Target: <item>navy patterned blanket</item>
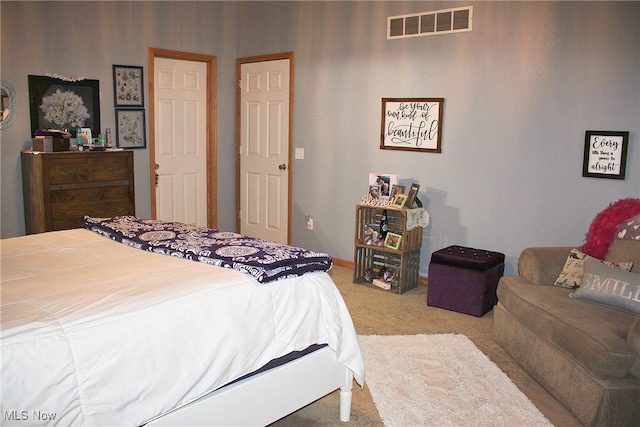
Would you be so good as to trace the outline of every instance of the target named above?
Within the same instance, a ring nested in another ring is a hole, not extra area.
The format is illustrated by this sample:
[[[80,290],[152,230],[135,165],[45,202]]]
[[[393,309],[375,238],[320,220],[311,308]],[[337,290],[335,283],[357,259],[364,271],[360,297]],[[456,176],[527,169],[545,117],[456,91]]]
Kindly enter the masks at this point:
[[[134,216],[122,216],[110,218],[93,218],[85,216],[83,226],[87,229],[127,245],[151,252],[184,258],[191,260],[234,269],[252,275],[259,283],[266,283],[291,277],[296,277],[311,272],[328,271],[332,266],[332,259],[328,254],[314,252],[296,247],[228,232],[175,222],[164,222],[156,220],[138,218]]]

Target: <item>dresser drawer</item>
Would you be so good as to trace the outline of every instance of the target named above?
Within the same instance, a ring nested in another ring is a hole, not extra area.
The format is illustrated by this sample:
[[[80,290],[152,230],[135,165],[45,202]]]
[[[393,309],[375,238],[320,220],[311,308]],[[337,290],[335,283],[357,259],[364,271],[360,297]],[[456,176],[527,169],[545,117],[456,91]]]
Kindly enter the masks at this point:
[[[50,192],[50,201],[52,228],[54,230],[81,227],[85,215],[96,217],[104,217],[107,212],[109,216],[129,215],[134,213],[134,202],[129,192],[129,186],[100,187],[55,191]]]
[[[128,163],[128,159],[124,156],[98,156],[89,158],[66,158],[52,159],[49,164],[49,184],[52,185],[82,183],[83,182],[97,182],[106,181],[127,180],[129,176]]]

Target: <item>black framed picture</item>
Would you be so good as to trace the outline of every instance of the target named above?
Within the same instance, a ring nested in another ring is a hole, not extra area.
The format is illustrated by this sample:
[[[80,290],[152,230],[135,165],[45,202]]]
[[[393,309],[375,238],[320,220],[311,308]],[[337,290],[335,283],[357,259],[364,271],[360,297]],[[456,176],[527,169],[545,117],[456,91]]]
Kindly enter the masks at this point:
[[[144,107],[143,77],[143,66],[113,65],[114,97],[114,104],[116,108],[121,107]]]
[[[625,180],[628,139],[630,132],[610,131],[586,131],[585,138],[583,165],[583,177],[591,177],[617,179]]]
[[[97,136],[100,132],[100,117],[99,80],[84,79],[76,81],[69,81],[53,77],[28,75],[29,101],[31,124],[31,133],[34,137],[37,129],[68,129],[72,134],[74,129],[81,128],[91,128],[93,134]]]
[[[135,148],[146,148],[145,125],[145,109],[120,109],[116,111],[116,144],[118,148],[132,149]]]

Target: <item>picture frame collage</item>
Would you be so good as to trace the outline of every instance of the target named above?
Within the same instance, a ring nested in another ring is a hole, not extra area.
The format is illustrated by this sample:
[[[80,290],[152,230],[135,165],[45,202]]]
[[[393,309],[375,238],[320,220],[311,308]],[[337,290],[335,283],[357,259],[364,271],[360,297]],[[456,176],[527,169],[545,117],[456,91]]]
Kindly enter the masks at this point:
[[[362,199],[362,204],[385,207],[392,209],[412,209],[422,206],[417,196],[420,186],[418,183],[412,183],[407,193],[406,186],[399,184],[399,175],[395,174],[379,173],[370,173],[368,183],[368,192]]]
[[[385,209],[396,210],[422,208],[422,205],[417,196],[421,185],[414,183],[410,184],[409,191],[406,190],[407,186],[399,183],[399,175],[395,174],[381,173],[370,173],[368,179],[368,192],[362,199],[362,204],[365,205],[379,207]],[[400,250],[402,246],[402,234],[396,233],[391,230],[383,229],[387,211],[385,210],[382,216],[382,221],[378,224],[364,224],[363,234],[364,238],[363,240],[365,245],[380,246],[395,250]]]
[[[395,250],[400,250],[402,247],[402,235],[388,230],[383,238],[380,229],[380,224],[365,224],[363,232],[364,237],[363,242],[366,245],[371,246],[384,247]]]
[[[44,76],[28,75],[31,134],[32,138],[46,130],[59,130],[64,134],[82,138],[83,143],[78,145],[89,145],[96,148],[112,147],[109,128],[105,130],[105,139],[101,146],[92,145],[102,133],[100,118],[100,93],[99,80],[89,79],[83,77],[73,78],[57,75],[48,74]],[[125,149],[146,148],[146,130],[144,100],[144,72],[142,66],[122,65],[113,65],[113,80],[115,119],[115,147]]]
[[[146,148],[146,131],[144,101],[144,72],[142,66],[120,65],[113,65],[114,106],[115,110],[116,128],[116,147],[124,149],[142,149]]]

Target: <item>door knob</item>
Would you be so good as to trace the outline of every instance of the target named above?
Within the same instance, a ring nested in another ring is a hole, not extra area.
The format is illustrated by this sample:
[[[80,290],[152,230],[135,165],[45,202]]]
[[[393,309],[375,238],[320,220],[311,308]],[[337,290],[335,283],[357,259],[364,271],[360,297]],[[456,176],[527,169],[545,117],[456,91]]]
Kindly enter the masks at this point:
[[[279,169],[282,170],[286,170],[286,166],[287,168],[286,164],[282,163],[284,164],[279,165]]]

